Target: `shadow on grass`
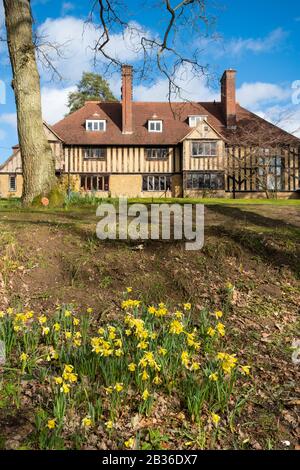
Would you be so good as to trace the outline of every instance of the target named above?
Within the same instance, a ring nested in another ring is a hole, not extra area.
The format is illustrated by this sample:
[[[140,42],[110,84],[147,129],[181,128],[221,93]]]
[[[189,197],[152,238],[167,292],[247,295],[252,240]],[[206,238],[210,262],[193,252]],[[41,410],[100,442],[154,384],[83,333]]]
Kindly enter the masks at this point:
[[[245,221],[258,226],[272,228],[279,228],[296,229],[299,233],[300,237],[300,227],[276,218],[269,217],[259,214],[256,212],[249,211],[235,207],[231,207],[219,205],[211,205],[206,209],[216,212],[221,215],[232,218],[236,220]]]
[[[300,249],[298,248],[293,252],[275,247],[273,242],[269,240],[262,234],[257,233],[248,230],[222,226],[207,227],[206,234],[221,238],[226,238],[232,240],[249,253],[260,258],[266,263],[273,266],[278,269],[285,267],[289,268],[293,272],[297,279],[300,279]]]

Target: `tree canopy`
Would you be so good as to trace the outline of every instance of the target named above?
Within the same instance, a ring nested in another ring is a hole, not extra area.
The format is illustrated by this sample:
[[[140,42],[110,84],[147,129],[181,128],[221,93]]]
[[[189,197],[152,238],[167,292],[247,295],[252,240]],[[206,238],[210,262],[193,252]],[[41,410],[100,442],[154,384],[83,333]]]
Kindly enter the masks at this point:
[[[84,104],[86,100],[113,101],[117,101],[111,90],[107,81],[100,75],[95,73],[89,72],[84,72],[80,81],[77,85],[77,91],[71,92],[69,95],[68,100],[69,114],[81,108]]]

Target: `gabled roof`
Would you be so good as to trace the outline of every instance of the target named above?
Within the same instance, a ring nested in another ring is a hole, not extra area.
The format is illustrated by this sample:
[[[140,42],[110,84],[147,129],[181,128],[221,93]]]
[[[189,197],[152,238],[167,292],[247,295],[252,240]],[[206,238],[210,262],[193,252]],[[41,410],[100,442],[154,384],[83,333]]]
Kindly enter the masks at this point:
[[[122,106],[120,102],[87,102],[84,106],[52,126],[51,129],[61,137],[65,144],[72,145],[109,145],[113,146],[130,145],[177,145],[190,131],[188,117],[192,115],[207,115],[208,124],[226,140],[230,142],[232,136],[236,139],[237,133],[226,128],[221,102],[185,102],[181,103],[157,102],[132,102],[133,128],[133,134],[122,134]],[[252,129],[264,127],[266,131],[276,132],[277,138],[285,143],[289,141],[299,146],[300,140],[241,107],[237,104],[237,131],[245,135]],[[103,132],[86,131],[85,126],[86,119],[90,119],[96,112],[100,119],[105,119],[107,123],[107,130]],[[163,131],[155,133],[148,132],[148,121],[153,115],[157,115],[163,122]],[[254,136],[258,133],[254,131]]]

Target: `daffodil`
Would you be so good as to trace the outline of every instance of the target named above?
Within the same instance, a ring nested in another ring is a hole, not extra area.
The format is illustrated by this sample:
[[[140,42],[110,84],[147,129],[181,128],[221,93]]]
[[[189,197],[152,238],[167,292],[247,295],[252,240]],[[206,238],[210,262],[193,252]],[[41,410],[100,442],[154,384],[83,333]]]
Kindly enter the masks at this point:
[[[59,323],[55,323],[53,326],[53,329],[57,332],[59,332],[61,328],[60,324]]]
[[[180,311],[176,311],[175,314],[174,314],[177,319],[182,319],[183,317],[183,313]]]
[[[42,334],[43,336],[47,336],[49,334],[50,330],[50,328],[48,327],[42,327]]]
[[[214,328],[210,327],[207,329],[207,333],[210,337],[214,337],[216,333],[216,330]]]
[[[251,367],[249,365],[245,365],[240,367],[241,369],[242,376],[243,375],[250,375],[250,371]]]
[[[220,416],[218,414],[212,413],[211,412],[211,417],[212,421],[215,426],[219,426],[218,425],[220,421]]]
[[[146,388],[143,393],[142,395],[142,399],[145,401],[149,398],[150,394],[147,388]]]
[[[136,365],[135,363],[131,363],[128,365],[128,369],[130,372],[134,372],[135,371],[137,366]]]
[[[130,336],[132,333],[133,332],[129,329],[125,329],[125,334],[126,336]]]
[[[55,428],[56,426],[56,419],[49,419],[47,423],[48,430],[49,428],[50,430]]]
[[[63,382],[63,381],[62,377],[56,377],[55,376],[54,381],[57,385],[61,385]]]
[[[84,428],[88,428],[92,426],[92,420],[90,416],[87,416],[83,418],[81,423]]]
[[[86,310],[88,314],[89,314],[93,313],[93,308],[89,307],[90,308],[86,308],[88,309]]]
[[[156,375],[153,380],[153,383],[156,385],[160,385],[162,383],[162,379],[157,375]]]
[[[149,375],[145,369],[144,369],[142,373],[140,374],[143,382],[144,381],[145,381],[149,379]]]
[[[65,310],[64,314],[65,318],[67,318],[71,316],[71,312],[69,310]]]
[[[149,306],[148,309],[148,313],[152,315],[155,315],[156,311],[156,308],[153,306]]]
[[[185,303],[183,306],[184,310],[186,311],[190,311],[191,309],[191,303]]]
[[[209,376],[209,380],[215,382],[218,380],[218,374],[216,373],[211,373]]]
[[[28,355],[24,352],[22,352],[20,356],[20,361],[22,362],[26,362],[28,358]]]
[[[187,351],[183,351],[181,355],[181,361],[184,366],[187,367],[189,366],[189,353]]]
[[[134,438],[132,438],[128,439],[128,440],[124,442],[125,447],[128,448],[132,449],[134,445],[135,441]]]
[[[124,387],[123,384],[124,383],[116,383],[114,387],[114,388],[118,393],[122,391]]]
[[[5,314],[5,312],[4,311],[0,311],[0,318],[4,318]]]
[[[160,347],[158,349],[158,354],[162,356],[165,356],[167,353],[167,349]]]
[[[70,392],[70,385],[65,383],[63,383],[61,389],[60,387],[60,391],[64,393],[65,394],[69,394]]]
[[[191,367],[190,365],[190,370],[192,371],[196,371],[200,369],[200,364],[197,362],[192,362]]]
[[[110,430],[111,429],[113,428],[113,421],[110,420],[105,423],[106,428]]]
[[[40,324],[41,325],[45,324],[47,321],[47,317],[44,315],[41,316],[40,317],[39,315],[38,320]]]
[[[181,334],[184,330],[183,324],[179,321],[177,320],[173,320],[170,325],[170,326],[169,330],[171,334],[175,334],[177,335]]]
[[[127,293],[131,293],[132,291],[132,287],[127,287],[126,290]]]
[[[80,324],[80,320],[79,319],[75,317],[74,319],[73,317],[73,324],[74,326],[78,326]]]
[[[223,312],[221,311],[215,311],[215,316],[218,320],[219,319],[223,316]]]
[[[65,333],[65,337],[67,340],[72,339],[72,332],[70,331],[66,331]]]
[[[217,327],[216,327],[218,332],[222,337],[225,336],[225,325],[223,323],[219,322],[217,325]]]

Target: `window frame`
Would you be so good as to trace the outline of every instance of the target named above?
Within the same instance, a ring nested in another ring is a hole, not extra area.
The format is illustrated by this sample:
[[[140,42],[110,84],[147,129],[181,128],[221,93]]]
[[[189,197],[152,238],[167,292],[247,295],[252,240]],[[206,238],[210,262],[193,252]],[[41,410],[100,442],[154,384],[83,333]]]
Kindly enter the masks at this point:
[[[17,176],[13,174],[12,174],[10,175],[9,176],[9,181],[8,188],[9,192],[16,192],[17,190]],[[12,187],[11,182],[13,178],[14,182],[14,187]]]
[[[80,189],[89,192],[99,192],[103,191],[105,192],[109,191],[109,175],[97,174],[81,174],[80,177]],[[94,186],[95,178],[97,182],[96,186],[96,190]],[[84,186],[82,183],[84,179]],[[101,185],[100,183],[101,180]]]
[[[148,132],[157,133],[161,133],[163,130],[163,122],[162,120],[158,120],[150,119],[152,120],[148,120]],[[154,124],[154,129],[151,129],[151,124]],[[159,129],[157,129],[157,125],[159,124]]]
[[[106,130],[107,124],[106,120],[102,119],[101,120],[87,119],[86,122],[86,131],[91,132],[105,132]],[[103,129],[100,129],[100,123],[103,124]],[[88,128],[89,126],[89,124],[93,125],[91,129]],[[96,125],[97,123],[97,127]]]
[[[142,180],[142,192],[164,192],[171,191],[172,189],[172,179],[171,175],[160,175],[157,174],[153,175],[143,175]],[[163,188],[162,186],[161,182],[162,184],[163,182]]]
[[[162,147],[149,147],[145,148],[146,160],[149,161],[164,161],[168,159],[169,149],[168,147]],[[153,154],[156,152],[160,152],[160,154],[158,157],[157,155],[153,157]],[[163,154],[165,155],[160,155]]]
[[[207,122],[208,115],[190,115],[189,118],[189,127],[194,128],[196,128],[200,122]],[[192,120],[195,120],[195,125],[193,125],[191,124]],[[198,119],[198,123],[197,121]]]
[[[203,191],[204,190],[225,190],[225,176],[224,172],[218,171],[200,171],[196,172],[188,172],[186,178],[186,189]],[[212,179],[214,178],[219,179],[220,184],[217,184],[216,187],[212,187]],[[198,180],[198,185],[194,183]],[[207,179],[209,182],[209,184],[206,184]],[[201,178],[203,182],[201,185]]]
[[[86,160],[99,160],[103,161],[106,160],[107,152],[107,148],[103,146],[98,146],[100,147],[85,147],[84,150],[84,154],[83,159]],[[94,152],[101,151],[99,150],[103,151],[103,155],[101,157],[99,153],[98,157],[93,155],[93,150]],[[88,157],[87,155],[88,153]]]
[[[198,158],[213,157],[217,157],[218,155],[218,146],[217,148],[218,141],[216,140],[192,140],[190,146],[190,154],[192,158]],[[203,153],[193,154],[193,149],[195,144],[202,145],[203,145],[204,152]],[[205,147],[206,145],[210,145],[210,153],[205,152]],[[212,143],[215,147],[215,153],[212,153]]]

